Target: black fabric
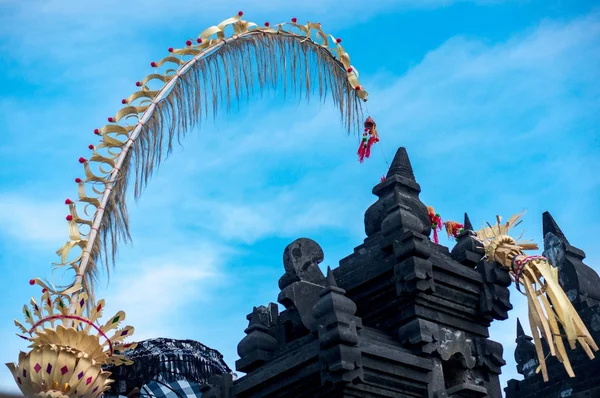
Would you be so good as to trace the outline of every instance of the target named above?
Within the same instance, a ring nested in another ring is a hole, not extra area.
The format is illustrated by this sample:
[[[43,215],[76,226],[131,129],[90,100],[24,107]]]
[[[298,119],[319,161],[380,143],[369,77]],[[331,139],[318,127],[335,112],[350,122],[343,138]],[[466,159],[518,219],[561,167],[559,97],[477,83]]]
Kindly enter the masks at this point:
[[[231,373],[231,370],[224,361],[221,353],[194,340],[177,340],[165,338],[157,338],[139,342],[136,348],[125,352],[125,356],[135,362],[131,366],[108,366],[103,369],[112,373],[110,378],[115,380],[109,394],[126,394],[134,388],[141,388],[153,380],[169,383],[179,380],[184,380],[190,382],[205,383],[210,376]]]

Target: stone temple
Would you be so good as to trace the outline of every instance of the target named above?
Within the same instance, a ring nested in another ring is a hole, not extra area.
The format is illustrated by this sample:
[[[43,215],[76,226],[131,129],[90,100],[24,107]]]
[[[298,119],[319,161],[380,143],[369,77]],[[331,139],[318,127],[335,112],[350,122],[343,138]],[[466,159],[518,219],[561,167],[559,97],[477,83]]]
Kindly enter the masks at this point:
[[[298,239],[285,248],[283,259],[285,272],[280,279],[277,301],[285,308],[281,313],[275,303],[255,307],[247,317],[249,324],[237,348],[240,358],[235,365],[245,375],[234,381],[230,374],[214,375],[201,387],[203,398],[253,397],[420,397],[435,398],[486,397],[497,398],[503,395],[498,375],[505,364],[502,345],[489,339],[489,326],[495,320],[505,320],[512,308],[509,291],[511,280],[507,271],[495,263],[484,260],[482,246],[474,237],[473,227],[465,213],[464,229],[452,251],[429,240],[431,231],[427,208],[419,199],[420,187],[416,181],[406,150],[399,148],[385,180],[374,187],[373,192],[379,199],[365,212],[366,239],[334,269],[324,274],[317,265],[325,258],[321,247],[310,239]],[[531,338],[525,335],[519,322],[517,330],[515,358],[524,381],[510,380],[505,390],[506,398],[600,397],[600,359],[590,361],[581,349],[569,353],[577,377],[571,379],[554,357],[548,360],[551,381],[544,383],[541,374],[535,374],[537,361]],[[583,263],[584,253],[570,244],[549,213],[543,213],[545,255],[559,268],[560,282],[596,341],[600,341],[600,277]]]

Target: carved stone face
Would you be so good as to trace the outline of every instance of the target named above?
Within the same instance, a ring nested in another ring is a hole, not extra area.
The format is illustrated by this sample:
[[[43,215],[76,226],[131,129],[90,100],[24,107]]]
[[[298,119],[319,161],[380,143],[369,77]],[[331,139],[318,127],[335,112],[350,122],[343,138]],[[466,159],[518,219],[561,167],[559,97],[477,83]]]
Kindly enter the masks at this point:
[[[563,242],[553,233],[550,232],[545,235],[544,240],[544,250],[543,254],[550,262],[554,267],[561,269],[563,266],[565,258],[565,247]]]

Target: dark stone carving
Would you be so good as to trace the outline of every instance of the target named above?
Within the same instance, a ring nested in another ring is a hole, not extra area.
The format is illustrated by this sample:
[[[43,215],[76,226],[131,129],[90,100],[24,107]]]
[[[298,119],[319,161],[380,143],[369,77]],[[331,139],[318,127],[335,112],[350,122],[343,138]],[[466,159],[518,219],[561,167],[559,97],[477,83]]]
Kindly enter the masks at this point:
[[[325,285],[325,278],[318,265],[323,260],[324,256],[322,249],[317,243],[309,239],[304,238],[296,240],[286,247],[283,258],[285,273],[279,280],[279,286],[281,290],[277,301],[286,307],[286,309],[295,308],[298,312],[304,326],[311,332],[316,330],[316,326],[314,318],[312,314],[312,309],[319,298],[319,293]]]

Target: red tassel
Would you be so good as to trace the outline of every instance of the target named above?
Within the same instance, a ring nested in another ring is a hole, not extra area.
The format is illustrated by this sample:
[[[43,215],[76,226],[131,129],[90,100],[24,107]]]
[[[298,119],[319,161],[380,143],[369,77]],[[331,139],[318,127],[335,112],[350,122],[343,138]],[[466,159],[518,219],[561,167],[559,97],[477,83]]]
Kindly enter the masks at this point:
[[[377,142],[375,136],[371,135],[367,143],[367,147],[365,153],[365,157],[368,158],[370,157],[371,152],[371,148],[373,144]]]
[[[368,146],[368,142],[367,133],[365,132],[361,141],[357,153],[359,157],[359,162],[363,164],[365,156],[366,155],[366,151]]]
[[[433,231],[433,237],[434,243],[439,244],[439,240],[438,231],[442,231],[441,230],[443,226],[443,222],[440,215],[434,212],[436,211],[432,208],[433,207],[428,206],[427,209],[431,227]]]

